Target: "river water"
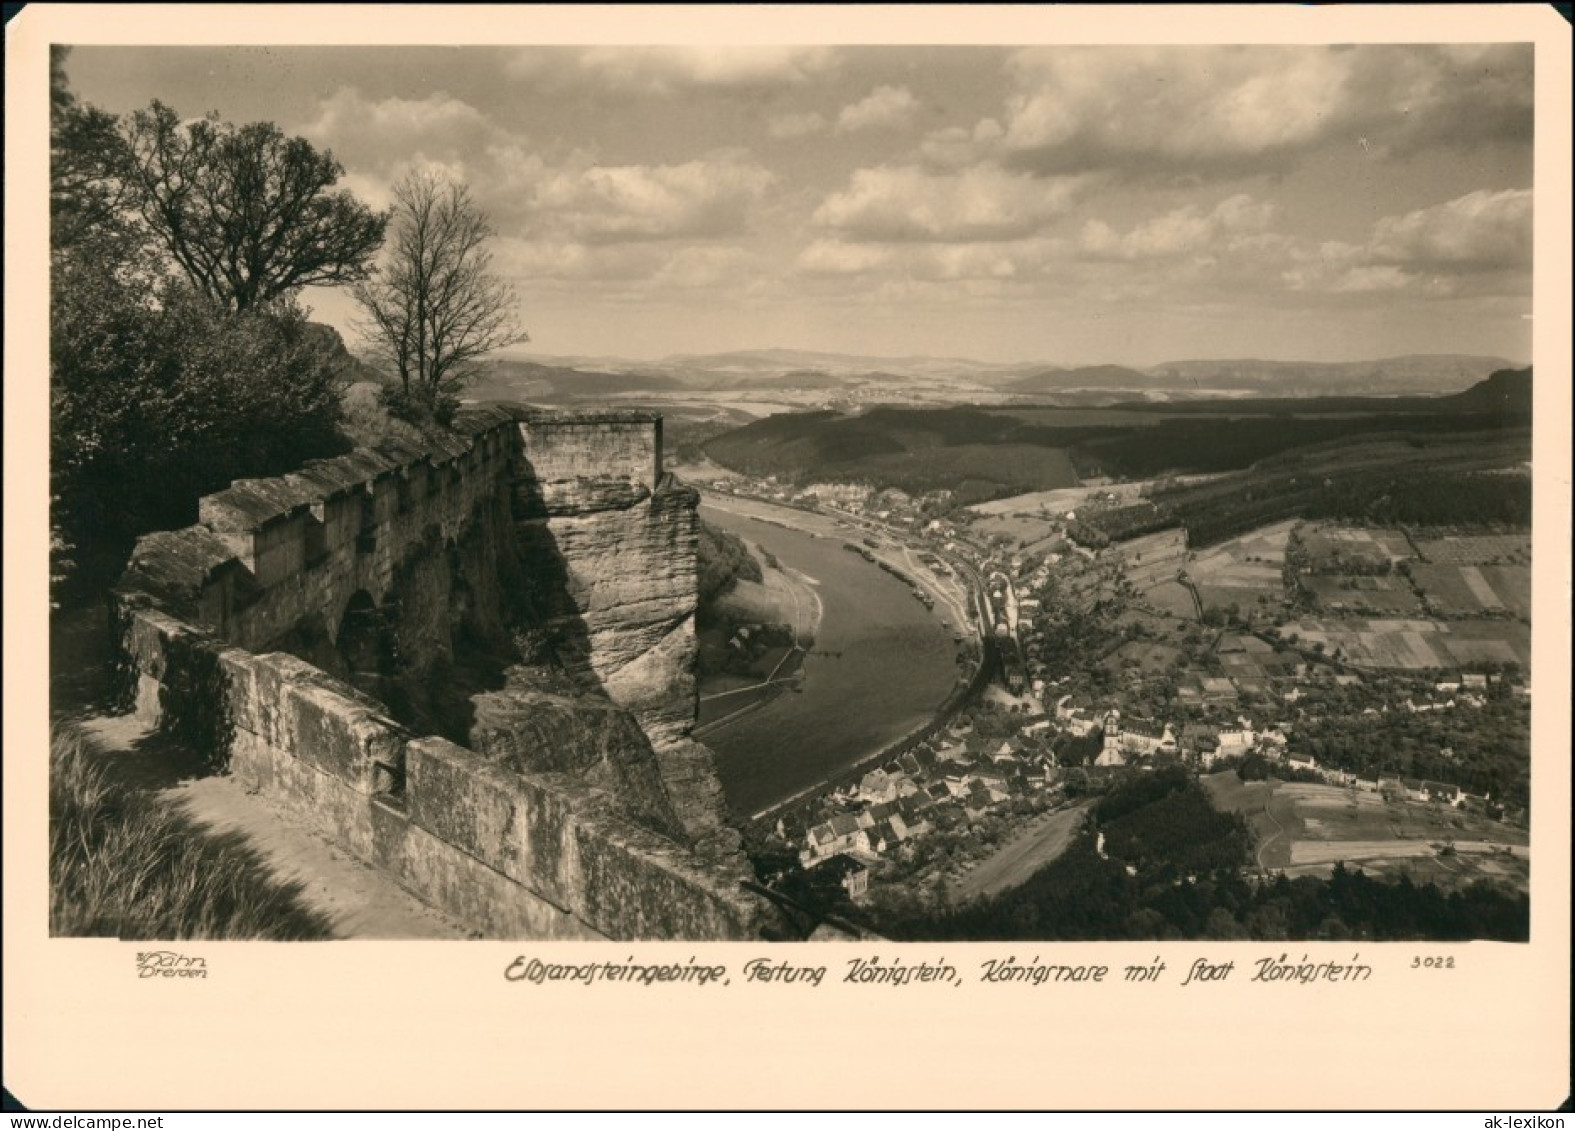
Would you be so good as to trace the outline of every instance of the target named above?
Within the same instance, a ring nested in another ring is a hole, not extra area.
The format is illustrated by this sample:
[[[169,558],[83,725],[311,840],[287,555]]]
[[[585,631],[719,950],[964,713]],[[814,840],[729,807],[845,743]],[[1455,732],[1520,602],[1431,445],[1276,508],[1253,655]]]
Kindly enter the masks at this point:
[[[803,693],[790,692],[705,734],[702,740],[717,753],[720,778],[734,813],[744,818],[816,785],[925,723],[957,682],[956,645],[938,617],[915,599],[907,586],[842,546],[857,537],[814,536],[708,506],[701,506],[703,518],[773,553],[784,565],[816,579],[824,612],[812,653],[805,659]]]

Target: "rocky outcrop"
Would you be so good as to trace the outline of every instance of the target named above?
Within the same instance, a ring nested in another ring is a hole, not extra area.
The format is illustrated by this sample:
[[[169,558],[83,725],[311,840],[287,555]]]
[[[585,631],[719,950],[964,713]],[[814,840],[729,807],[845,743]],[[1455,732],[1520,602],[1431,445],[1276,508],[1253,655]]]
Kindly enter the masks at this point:
[[[566,774],[616,801],[616,808],[647,827],[681,839],[686,833],[675,812],[651,745],[631,715],[610,701],[593,696],[567,696],[515,686],[474,696],[475,720],[469,733],[469,747],[498,764],[517,771]]]
[[[728,826],[713,753],[690,738],[696,717],[697,492],[661,472],[660,419],[653,414],[626,412],[567,417],[560,413],[531,413],[524,424],[526,465],[515,486],[515,514],[525,582],[560,659],[635,715],[654,748],[674,811],[690,840],[719,855],[737,852],[738,837]]]
[[[696,505],[696,492],[668,478],[653,492],[625,492],[629,505],[607,508],[605,484],[593,484],[585,493],[556,488],[544,500],[528,482],[520,489],[532,495],[517,528],[529,589],[552,631],[560,659],[588,671],[613,700],[632,711],[658,746],[688,734],[695,717]]]
[[[676,818],[698,854],[711,861],[725,864],[744,879],[753,879],[752,872],[742,854],[742,834],[726,822],[726,803],[713,752],[709,747],[686,737],[655,745],[658,766]]]
[[[715,856],[736,853],[740,840],[726,822],[725,802],[712,751],[689,738],[696,718],[697,492],[667,477],[648,492],[627,484],[621,489],[601,481],[582,486],[521,484],[518,529],[524,572],[559,659],[635,716],[654,749],[669,798],[686,837]]]

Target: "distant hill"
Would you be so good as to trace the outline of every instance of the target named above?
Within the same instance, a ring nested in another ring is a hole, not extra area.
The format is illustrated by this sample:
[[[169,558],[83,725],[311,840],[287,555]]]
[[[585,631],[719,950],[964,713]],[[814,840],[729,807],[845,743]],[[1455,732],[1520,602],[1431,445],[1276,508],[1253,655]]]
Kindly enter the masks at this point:
[[[775,414],[705,441],[705,452],[721,464],[759,476],[806,484],[819,478],[866,482],[878,487],[897,487],[912,494],[949,489],[969,501],[1077,484],[1076,476],[1066,453],[1056,446],[1034,442],[1018,420],[967,407],[924,410],[885,406],[857,415],[826,411]]]
[[[622,395],[669,391],[683,387],[670,378],[657,375],[599,372],[547,365],[504,357],[487,361],[475,379],[468,384],[464,395],[479,400],[571,401],[600,400]]]
[[[1445,404],[1453,411],[1494,413],[1512,417],[1531,415],[1533,402],[1532,369],[1528,367],[1523,369],[1506,368],[1494,372],[1487,379],[1456,395],[1440,399],[1440,403]]]
[[[1137,397],[1165,401],[1224,395],[1281,397],[1434,395],[1459,392],[1514,363],[1499,357],[1448,354],[1403,356],[1341,363],[1255,359],[1180,360],[1142,368],[1113,364],[1066,366],[1042,362],[987,362],[957,357],[892,357],[774,348],[670,355],[656,360],[637,361],[608,356],[550,356],[518,352],[502,354],[495,363],[518,378],[544,379],[546,395],[594,393],[600,383],[611,395],[666,387],[691,391],[802,388],[855,391],[909,384],[932,402],[938,394],[964,401],[975,390],[1067,404],[1096,404]],[[629,386],[611,380],[619,377],[640,379]],[[578,373],[598,378],[587,383],[569,375]]]
[[[968,501],[1075,484],[1074,476],[1153,477],[1175,472],[1235,472],[1274,458],[1364,436],[1376,441],[1403,441],[1409,450],[1452,444],[1472,445],[1465,437],[1478,434],[1529,435],[1530,370],[1503,370],[1463,392],[1433,397],[1224,398],[1155,404],[1145,401],[1102,408],[961,405],[944,408],[876,407],[860,414],[825,411],[775,414],[705,440],[704,449],[716,462],[751,475],[800,484],[829,479],[898,487],[911,493],[948,489]]]
[[[1529,417],[1531,410],[1531,369],[1502,369],[1462,392],[1437,396],[1387,396],[1240,397],[1161,402],[1143,401],[1124,402],[1109,406],[1118,410],[1175,416],[1194,415],[1288,415],[1309,416],[1339,414],[1402,415],[1429,414],[1485,414],[1510,418]]]
[[[1497,370],[1512,368],[1514,363],[1499,357],[1443,354],[1439,355],[1408,355],[1367,361],[1331,362],[1278,361],[1258,359],[1227,359],[1171,361],[1147,368],[1147,376],[1184,387],[1189,384],[1222,389],[1248,389],[1293,396],[1359,392],[1370,395],[1458,391],[1484,379]]]
[[[665,370],[680,369],[689,372],[716,372],[751,373],[767,377],[790,371],[813,371],[839,377],[857,377],[880,373],[910,377],[967,376],[1014,371],[1021,367],[1009,364],[982,362],[964,358],[919,356],[887,357],[774,348],[759,350],[744,350],[715,354],[682,354],[668,356],[656,364]]]
[[[730,351],[712,354],[676,354],[653,360],[636,361],[609,357],[554,356],[510,354],[510,360],[526,360],[553,367],[576,369],[594,368],[609,373],[660,374],[693,389],[714,388],[737,389],[774,386],[786,376],[798,377],[800,387],[853,387],[889,379],[978,383],[986,379],[1021,375],[1044,365],[978,362],[966,359],[913,356],[897,358],[784,349]]]
[[[1160,383],[1147,374],[1120,365],[1099,365],[1074,368],[1049,368],[1030,375],[1017,378],[998,387],[1006,391],[1018,392],[1027,395],[1049,394],[1065,390],[1139,390],[1157,387]]]

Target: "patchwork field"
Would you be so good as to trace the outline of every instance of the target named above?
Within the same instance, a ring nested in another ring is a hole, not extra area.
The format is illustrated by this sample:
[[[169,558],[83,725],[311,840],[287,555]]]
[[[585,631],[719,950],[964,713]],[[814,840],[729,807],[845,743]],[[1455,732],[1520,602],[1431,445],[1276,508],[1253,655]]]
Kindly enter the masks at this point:
[[[1439,804],[1403,801],[1387,802],[1379,795],[1330,785],[1270,781],[1243,783],[1230,770],[1201,778],[1216,808],[1244,814],[1257,837],[1259,867],[1295,875],[1327,875],[1337,861],[1378,876],[1409,875],[1416,882],[1434,882],[1445,888],[1458,888],[1480,879],[1492,879],[1526,891],[1529,883],[1529,837],[1523,830]]]
[[[1120,555],[1123,570],[1131,584],[1140,592],[1162,583],[1173,582],[1176,576],[1186,565],[1187,544],[1185,531],[1179,527],[1123,541],[1111,547],[1111,552]]]
[[[1181,619],[1191,620],[1196,618],[1197,610],[1191,590],[1179,582],[1169,581],[1147,588],[1142,594],[1142,600],[1162,612]]]
[[[1059,538],[1060,516],[1054,519],[1026,514],[986,514],[973,518],[968,527],[976,535],[988,538],[1005,536],[1025,550],[1038,551],[1047,548],[1044,544]]]
[[[1424,596],[1429,608],[1442,615],[1469,615],[1481,612],[1510,612],[1523,617],[1529,616],[1531,575],[1529,567],[1517,565],[1427,564],[1417,563],[1411,566],[1412,577]]]
[[[1289,520],[1263,527],[1196,553],[1186,564],[1186,571],[1196,590],[1203,609],[1227,610],[1233,605],[1244,614],[1270,612],[1284,604],[1283,571],[1287,541],[1298,521]]]
[[[1279,583],[1289,536],[1297,524],[1295,519],[1260,528],[1240,537],[1218,544],[1198,553],[1189,566],[1189,573],[1200,580],[1221,584],[1258,585],[1266,582]]]
[[[1250,635],[1226,634],[1220,640],[1215,652],[1226,676],[1236,680],[1262,680],[1272,677],[1283,677],[1295,674],[1296,668],[1304,661],[1294,652],[1278,650],[1263,640]]]
[[[1288,639],[1308,647],[1322,643],[1328,655],[1340,654],[1347,662],[1368,667],[1403,669],[1451,668],[1485,662],[1530,664],[1529,627],[1523,624],[1504,620],[1442,621],[1415,618],[1397,619],[1305,619],[1287,624],[1282,630]]]
[[[1415,553],[1404,533],[1398,530],[1379,528],[1360,528],[1327,525],[1303,528],[1299,536],[1307,554],[1309,567],[1318,571],[1339,571],[1344,568],[1367,569],[1415,558]]]
[[[1328,611],[1404,615],[1423,613],[1422,601],[1405,577],[1400,575],[1376,576],[1337,574],[1308,574],[1300,578],[1301,584],[1315,596],[1320,607]]]
[[[1417,547],[1426,562],[1439,564],[1530,564],[1531,548],[1529,535],[1457,535],[1431,539],[1418,539]]]
[[[1531,611],[1532,570],[1527,566],[1500,566],[1484,565],[1476,568],[1506,609],[1520,617],[1529,618]]]

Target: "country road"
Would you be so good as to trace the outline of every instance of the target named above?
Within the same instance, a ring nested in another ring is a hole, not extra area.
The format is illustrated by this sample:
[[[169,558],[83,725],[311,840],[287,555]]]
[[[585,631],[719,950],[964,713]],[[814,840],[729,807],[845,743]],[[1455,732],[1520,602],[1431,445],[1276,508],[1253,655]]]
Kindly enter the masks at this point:
[[[949,887],[949,896],[955,902],[997,893],[1020,884],[1063,852],[1081,824],[1083,812],[1090,802],[1084,802],[1079,805],[1045,814],[1023,828],[994,853]]]

